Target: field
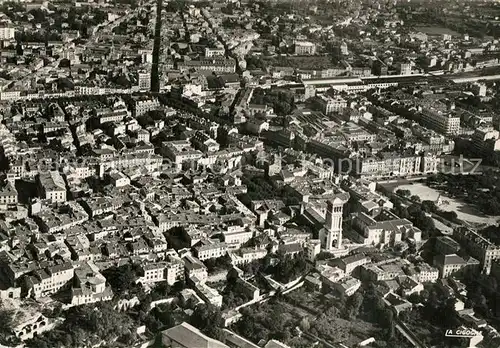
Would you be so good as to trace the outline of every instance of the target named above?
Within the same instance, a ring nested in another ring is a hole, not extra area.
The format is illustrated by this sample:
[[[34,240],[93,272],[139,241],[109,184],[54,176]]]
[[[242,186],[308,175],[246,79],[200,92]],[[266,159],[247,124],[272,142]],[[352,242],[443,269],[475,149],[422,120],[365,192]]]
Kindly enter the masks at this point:
[[[448,196],[444,193],[420,183],[409,183],[397,187],[397,189],[408,190],[414,195],[418,196],[422,201],[425,200],[436,201],[440,196],[441,204],[437,204],[438,208],[444,211],[454,211],[457,213],[458,219],[471,223],[478,224],[496,224],[496,218],[488,216],[482,213],[474,207],[460,200],[455,199]]]
[[[460,36],[460,34],[459,33],[454,31],[447,28],[435,26],[418,26],[414,28],[416,29],[414,30],[430,35],[441,35],[448,34],[454,36]]]

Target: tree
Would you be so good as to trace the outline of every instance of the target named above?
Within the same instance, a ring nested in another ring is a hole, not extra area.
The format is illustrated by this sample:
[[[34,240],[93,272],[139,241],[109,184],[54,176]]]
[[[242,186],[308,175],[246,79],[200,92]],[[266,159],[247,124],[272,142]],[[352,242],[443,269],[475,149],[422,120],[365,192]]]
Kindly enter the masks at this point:
[[[355,293],[355,294],[351,296],[347,302],[347,303],[345,311],[345,318],[348,319],[352,319],[358,315],[360,310],[361,306],[363,303],[364,298],[360,291]]]
[[[412,195],[410,198],[411,200],[415,202],[419,202],[421,201],[419,196],[415,195]]]
[[[397,191],[396,189],[396,194],[398,194],[399,195],[407,198],[411,196],[411,191],[407,189],[398,189]]]
[[[422,210],[428,213],[433,213],[437,211],[437,207],[433,201],[428,200],[424,200],[423,202],[422,200],[421,206]]]
[[[233,267],[231,258],[227,253],[226,255],[216,258],[209,259],[205,261],[204,262],[204,263],[210,273],[218,270],[228,270],[232,268]]]
[[[326,251],[322,251],[316,256],[316,260],[319,261],[323,260],[332,259],[336,257],[332,254]]]
[[[256,274],[262,269],[263,265],[262,261],[259,259],[255,260],[254,260],[241,266],[240,265],[240,269],[244,271],[244,273],[248,274],[252,274],[252,275]]]
[[[418,304],[418,303],[422,302],[422,299],[419,293],[413,293],[408,297],[408,301],[414,304]]]
[[[223,323],[222,314],[219,308],[213,305],[209,304],[199,304],[195,309],[192,314],[190,318],[190,323],[204,333],[209,336],[215,339],[222,339],[222,331]]]
[[[5,309],[0,309],[0,333],[6,334],[9,333],[12,328],[13,315],[13,311]]]
[[[400,218],[405,219],[411,218],[407,208],[403,206],[402,205],[397,214]]]
[[[395,334],[395,325],[393,321],[391,320],[387,330],[386,336],[388,340],[390,340],[394,338]],[[393,311],[389,312],[392,313],[392,312]]]
[[[329,318],[322,314],[317,318],[311,326],[311,331],[319,336],[331,341],[336,342],[341,342],[347,339],[349,335],[349,327],[344,325],[333,325]]]
[[[279,255],[280,261],[277,265],[271,268],[271,272],[276,280],[283,283],[287,283],[290,281],[294,280],[305,273],[309,270],[309,265],[303,256],[289,257],[290,256]]]
[[[164,281],[159,283],[154,287],[153,291],[160,296],[164,296],[163,297],[168,295],[171,289],[170,290],[170,286],[167,281]]]
[[[381,315],[382,320],[381,322],[382,326],[390,327],[390,326],[394,324],[394,314],[392,310],[389,308],[387,307],[382,310],[382,317]]]
[[[130,334],[134,324],[131,318],[125,313],[120,312],[114,309],[112,303],[100,303],[97,305],[85,305],[71,308],[65,313],[66,319],[56,331],[50,331],[27,342],[27,347],[70,347],[76,342],[80,343],[85,342],[89,345],[94,345],[103,341],[109,342]]]
[[[129,264],[118,266],[119,267],[114,266],[103,271],[103,274],[115,293],[115,294],[119,295],[133,288],[137,279],[137,276],[133,266]]]
[[[457,213],[454,211],[439,211],[438,214],[444,218],[451,221],[457,221],[458,217]]]
[[[153,326],[161,326],[165,328],[170,328],[176,325],[177,323],[174,316],[174,308],[167,304],[161,304],[156,307],[151,311],[151,315],[153,316],[155,320],[149,320],[149,324]]]
[[[299,325],[302,331],[309,331],[311,326],[309,321],[307,317],[304,317],[300,322],[300,324]]]

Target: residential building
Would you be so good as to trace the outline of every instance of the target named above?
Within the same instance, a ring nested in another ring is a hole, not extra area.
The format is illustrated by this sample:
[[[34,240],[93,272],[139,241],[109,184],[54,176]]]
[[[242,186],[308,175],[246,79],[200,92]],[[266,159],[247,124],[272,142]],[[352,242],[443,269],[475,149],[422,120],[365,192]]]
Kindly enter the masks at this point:
[[[354,167],[357,173],[362,176],[367,177],[373,176],[374,177],[380,176],[384,177],[391,176],[402,176],[413,175],[423,173],[433,173],[437,172],[437,166],[439,163],[439,158],[432,156],[409,154],[402,154],[390,152],[382,152],[375,155],[363,158],[358,158],[354,160]]]
[[[40,194],[42,198],[47,199],[55,203],[62,202],[66,202],[66,185],[62,176],[58,171],[51,171],[40,173],[37,177],[37,181]]]
[[[70,262],[59,262],[55,264],[35,271],[30,275],[25,278],[24,286],[25,286],[29,296],[36,298],[44,297],[53,294],[62,289],[71,285],[74,275],[74,268]]]
[[[254,247],[256,248],[242,248],[234,252],[230,252],[229,255],[234,265],[240,265],[244,264],[260,259],[264,258],[269,252],[264,248],[260,248]]]
[[[18,193],[13,184],[8,181],[6,181],[0,188],[0,210],[4,207],[17,204],[18,200]]]
[[[200,283],[195,284],[195,290],[199,297],[206,303],[212,304],[213,305],[217,307],[221,307],[223,298],[222,295],[220,295],[218,291],[213,288],[210,287],[204,283],[200,282]]]
[[[316,256],[320,253],[321,249],[321,241],[318,239],[310,239],[304,243],[304,253],[307,259],[313,263],[316,258]]]
[[[99,272],[99,268],[92,262],[82,262],[75,270],[74,284],[71,291],[71,305],[75,306],[80,305],[105,301],[110,301],[114,295],[110,286],[106,286],[106,278]]]
[[[240,249],[241,246],[252,238],[254,234],[254,230],[241,226],[228,226],[226,230],[222,232],[223,236],[223,241],[226,243],[228,250],[233,250]]]
[[[137,283],[148,284],[160,282],[167,280],[167,276],[168,274],[167,269],[169,266],[167,262],[157,262],[155,263],[146,263],[140,266],[142,274],[142,276],[137,279]]]
[[[389,280],[394,279],[405,274],[401,266],[397,264],[385,264],[381,265],[373,264],[366,264],[360,267],[361,274],[361,278],[364,280],[376,281]]]
[[[191,278],[195,277],[199,281],[204,281],[207,279],[208,275],[207,269],[205,265],[198,259],[190,255],[185,255],[182,259],[184,263],[186,278]]]
[[[411,63],[401,63],[399,68],[400,72],[400,75],[411,75],[412,73],[412,67]]]
[[[342,258],[334,260],[334,264],[338,266],[341,269],[347,274],[350,274],[358,267],[368,263],[372,260],[369,258],[362,253]]]
[[[417,281],[421,283],[430,282],[436,282],[439,278],[439,270],[436,268],[431,266],[426,263],[421,263],[415,266],[404,267],[404,270],[407,275],[413,278]]]
[[[490,272],[493,261],[500,259],[500,246],[495,244],[472,229],[463,227],[454,229],[453,237],[466,249],[467,253],[479,261],[484,272],[488,274]]]
[[[467,262],[461,257],[456,254],[450,254],[446,255],[439,255],[435,256],[434,260],[434,264],[438,269],[440,273],[440,278],[446,278],[461,270],[467,266]]]
[[[438,110],[430,108],[423,108],[420,113],[420,120],[423,125],[432,129],[439,133],[449,136],[459,134],[460,130],[460,116],[456,115],[451,111],[443,110]]]
[[[471,142],[475,151],[479,154],[489,153],[493,151],[500,151],[500,131],[495,130],[491,127],[481,127],[476,129],[473,135],[472,134]]]
[[[448,236],[441,236],[437,238],[436,237],[435,250],[436,252],[444,255],[451,254],[457,254],[461,247],[459,243],[450,237]]]
[[[157,98],[139,98],[134,100],[133,108],[135,116],[137,117],[143,115],[149,111],[161,109],[161,105],[159,102]]]
[[[359,289],[361,285],[361,281],[358,279],[348,276],[338,282],[333,284],[335,289],[339,294],[347,296],[351,296]]]
[[[193,250],[197,258],[202,261],[208,259],[221,257],[227,254],[227,247],[226,243],[209,239],[202,239],[198,244],[194,246]]]

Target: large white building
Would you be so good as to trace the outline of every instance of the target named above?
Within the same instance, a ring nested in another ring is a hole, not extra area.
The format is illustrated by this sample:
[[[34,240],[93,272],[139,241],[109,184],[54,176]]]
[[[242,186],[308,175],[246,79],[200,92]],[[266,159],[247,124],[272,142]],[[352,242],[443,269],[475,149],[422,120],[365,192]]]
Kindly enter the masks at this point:
[[[353,228],[361,233],[360,234],[357,241],[367,245],[394,245],[406,238],[412,238],[417,242],[421,242],[421,230],[413,226],[413,225],[408,219],[400,219],[395,216],[391,216],[391,213],[386,213],[388,216],[387,220],[381,221],[377,221],[372,217],[362,212],[353,214],[351,221]]]
[[[333,97],[323,95],[319,97],[318,102],[322,111],[326,114],[330,114],[336,112],[340,112],[347,108],[347,101],[343,98],[341,96],[337,96]]]
[[[225,50],[223,46],[219,47],[205,47],[205,57],[209,58],[216,57],[224,57],[225,55]]]
[[[233,250],[238,249],[245,243],[250,240],[253,236],[253,231],[242,226],[228,226],[226,231],[222,231],[224,241],[226,244],[229,250]]]
[[[10,40],[15,38],[15,28],[7,26],[1,26],[0,24],[0,40]]]
[[[442,134],[447,135],[454,135],[459,133],[460,129],[460,116],[454,114],[448,111],[436,110],[429,108],[423,108],[421,112],[421,123],[426,126]]]
[[[295,53],[295,54],[300,55],[314,55],[316,52],[316,46],[314,43],[307,41],[295,41],[294,45]]]
[[[227,59],[222,57],[212,57],[210,58],[203,58],[199,60],[195,60],[180,62],[177,65],[178,70],[182,72],[191,70],[192,69],[196,71],[207,71],[223,73],[234,73],[236,70],[236,61],[231,58]]]
[[[158,100],[159,99],[153,98],[149,99],[139,99],[134,101],[134,107],[135,117],[140,116],[148,112],[148,111],[160,109],[161,105]]]
[[[138,84],[139,90],[150,90],[151,86],[151,75],[149,72],[145,71],[139,71],[138,74]]]

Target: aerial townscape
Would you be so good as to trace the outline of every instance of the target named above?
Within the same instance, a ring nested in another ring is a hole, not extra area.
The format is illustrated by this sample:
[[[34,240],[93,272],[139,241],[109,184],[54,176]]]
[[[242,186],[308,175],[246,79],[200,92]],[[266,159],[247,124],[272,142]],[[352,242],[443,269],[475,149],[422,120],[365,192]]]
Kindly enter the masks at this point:
[[[33,0],[0,0],[0,348],[362,348],[500,348],[500,2],[489,0]]]

